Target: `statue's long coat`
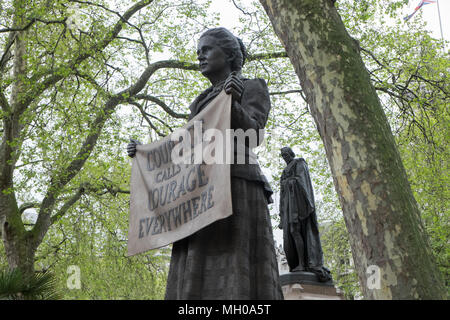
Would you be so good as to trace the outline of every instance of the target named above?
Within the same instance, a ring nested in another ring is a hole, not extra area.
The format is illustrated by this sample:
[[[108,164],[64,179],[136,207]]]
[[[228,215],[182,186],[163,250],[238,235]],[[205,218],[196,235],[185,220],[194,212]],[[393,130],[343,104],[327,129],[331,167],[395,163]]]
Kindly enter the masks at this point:
[[[230,166],[233,214],[228,218],[217,221],[192,235],[173,244],[172,255],[166,290],[166,299],[283,299],[279,278],[270,217],[267,205],[272,192],[258,165],[243,164],[239,165],[235,164]],[[270,109],[270,99],[265,81],[261,79],[245,80],[243,93],[241,101],[242,112],[231,112],[231,128],[254,129],[264,129]],[[190,106],[191,114],[190,119],[203,109],[208,103],[218,95],[223,88],[223,83],[208,89],[198,96]]]
[[[292,160],[283,171],[280,181],[281,188],[280,193],[280,217],[283,230],[284,249],[289,266],[291,270],[297,267],[299,264],[306,268],[321,267],[323,264],[323,255],[319,235],[315,206],[314,194],[307,164],[303,158],[298,158]],[[302,240],[296,242],[294,238],[300,236]],[[297,247],[299,242],[302,242],[302,249]]]

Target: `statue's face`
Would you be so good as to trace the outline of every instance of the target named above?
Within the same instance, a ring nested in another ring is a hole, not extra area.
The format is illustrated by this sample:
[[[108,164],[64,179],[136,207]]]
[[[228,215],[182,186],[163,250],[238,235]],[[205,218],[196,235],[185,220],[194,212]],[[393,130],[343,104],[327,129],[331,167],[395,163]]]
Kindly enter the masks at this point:
[[[197,51],[198,61],[199,59],[200,70],[205,77],[211,74],[223,72],[227,68],[229,68],[228,56],[217,44],[216,38],[209,36],[203,36],[199,41]]]
[[[281,155],[285,161],[286,163],[290,163],[293,159],[292,155],[290,153],[286,152],[282,152]]]

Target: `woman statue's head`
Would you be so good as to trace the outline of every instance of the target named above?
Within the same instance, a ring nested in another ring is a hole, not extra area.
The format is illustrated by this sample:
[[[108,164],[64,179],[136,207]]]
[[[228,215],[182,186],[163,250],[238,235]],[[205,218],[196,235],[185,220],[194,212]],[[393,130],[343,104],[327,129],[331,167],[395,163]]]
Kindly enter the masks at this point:
[[[202,34],[199,40],[197,53],[200,64],[200,68],[203,74],[208,77],[211,73],[218,72],[224,68],[229,69],[229,73],[234,71],[238,72],[241,70],[247,55],[245,47],[241,40],[233,35],[231,32],[224,28],[221,27],[208,30]]]

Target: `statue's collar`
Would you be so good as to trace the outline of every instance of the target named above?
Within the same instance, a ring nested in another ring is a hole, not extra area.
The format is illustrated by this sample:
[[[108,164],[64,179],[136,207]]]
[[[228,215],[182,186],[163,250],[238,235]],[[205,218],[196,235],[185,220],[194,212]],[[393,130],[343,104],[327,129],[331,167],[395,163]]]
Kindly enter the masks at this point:
[[[213,89],[217,89],[218,88],[222,89],[226,80],[225,78],[224,80],[223,80],[212,86]]]
[[[200,110],[214,98],[223,90],[226,79],[225,79],[208,88],[199,95],[190,106],[191,114],[190,118],[191,118],[197,114]],[[238,75],[243,81],[248,80],[247,78],[243,78],[241,74],[239,72]],[[207,99],[205,101],[205,98],[209,98]]]

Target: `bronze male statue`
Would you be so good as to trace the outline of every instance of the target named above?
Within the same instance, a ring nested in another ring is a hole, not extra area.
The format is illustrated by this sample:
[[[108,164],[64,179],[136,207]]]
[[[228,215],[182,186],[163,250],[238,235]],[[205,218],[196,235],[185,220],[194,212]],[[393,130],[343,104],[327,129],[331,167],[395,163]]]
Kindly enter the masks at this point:
[[[295,159],[295,154],[290,147],[285,147],[281,149],[281,155],[288,165],[283,171],[280,181],[281,186],[280,197],[280,216],[281,222],[279,227],[283,230],[284,249],[288,263],[290,272],[307,271],[315,273],[318,277],[320,281],[325,282],[331,279],[331,275],[328,269],[323,266],[323,254],[320,241],[317,219],[315,209],[314,195],[307,164],[303,158],[299,158]]]

